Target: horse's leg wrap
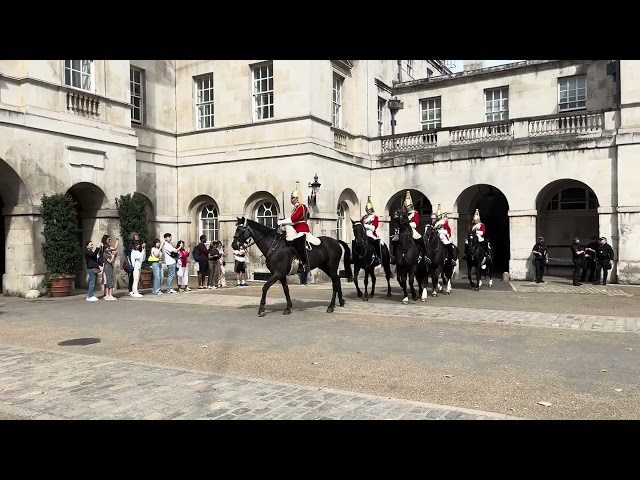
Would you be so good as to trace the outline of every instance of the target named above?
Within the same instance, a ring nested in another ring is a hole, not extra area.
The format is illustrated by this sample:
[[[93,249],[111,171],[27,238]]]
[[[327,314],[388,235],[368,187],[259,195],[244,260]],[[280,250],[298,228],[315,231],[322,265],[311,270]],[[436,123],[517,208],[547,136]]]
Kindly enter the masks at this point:
[[[294,244],[296,248],[297,253],[304,271],[309,271],[308,265],[307,254],[304,235],[294,240]]]

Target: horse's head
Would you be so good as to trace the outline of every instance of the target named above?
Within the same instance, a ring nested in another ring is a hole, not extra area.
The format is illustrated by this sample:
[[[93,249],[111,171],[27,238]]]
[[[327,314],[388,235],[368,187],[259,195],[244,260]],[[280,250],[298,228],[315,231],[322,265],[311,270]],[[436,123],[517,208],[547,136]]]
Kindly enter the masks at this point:
[[[247,245],[252,237],[251,229],[247,226],[245,217],[237,217],[236,230],[233,238],[235,243],[241,245]]]
[[[366,235],[365,231],[364,226],[361,221],[355,221],[351,220],[354,236],[354,242],[357,244],[362,244],[366,242]]]
[[[436,229],[431,225],[427,224],[424,231],[423,238],[426,244],[428,245],[432,242],[434,238],[438,238]]]
[[[465,242],[465,246],[468,252],[468,256],[473,257],[475,257],[478,251],[479,244],[477,236],[472,233],[468,237],[467,241]]]
[[[409,220],[407,211],[403,209],[400,209],[395,212],[393,217],[401,232],[410,228],[409,224]]]

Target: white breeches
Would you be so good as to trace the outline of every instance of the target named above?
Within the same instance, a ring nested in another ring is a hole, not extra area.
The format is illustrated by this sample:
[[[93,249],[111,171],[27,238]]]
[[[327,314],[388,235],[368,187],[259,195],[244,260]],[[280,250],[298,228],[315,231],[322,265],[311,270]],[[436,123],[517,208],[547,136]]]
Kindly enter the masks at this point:
[[[377,237],[375,237],[374,233],[370,230],[366,230],[366,235],[370,238],[371,238],[375,240],[379,240],[379,238]]]
[[[296,232],[296,230],[290,225],[285,225],[284,227],[286,234],[286,240],[291,241],[304,235],[305,235],[305,232]]]
[[[439,237],[441,241],[444,245],[447,245],[452,243],[448,235],[448,233],[446,230],[442,229],[443,230],[439,230]]]
[[[421,236],[413,226],[412,227],[412,235],[415,240],[421,239]]]

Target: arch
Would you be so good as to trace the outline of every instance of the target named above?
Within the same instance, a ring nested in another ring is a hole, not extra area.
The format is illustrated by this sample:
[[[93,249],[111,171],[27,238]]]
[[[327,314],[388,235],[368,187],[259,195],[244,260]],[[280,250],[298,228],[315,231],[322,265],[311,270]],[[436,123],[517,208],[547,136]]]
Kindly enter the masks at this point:
[[[80,246],[80,252],[76,268],[76,288],[85,288],[88,282],[83,254],[86,241],[92,239],[97,246],[103,233],[100,228],[98,217],[99,211],[108,207],[108,203],[107,198],[102,189],[94,184],[89,182],[79,182],[70,187],[67,192],[74,200],[78,214],[78,226],[80,230],[78,234],[78,242]],[[99,290],[98,284],[96,284],[97,290]]]
[[[345,209],[345,213],[347,216],[347,218],[354,217],[353,219],[360,218],[361,209],[361,205],[357,195],[355,193],[351,188],[345,188],[341,193],[338,198],[337,206],[342,204]]]
[[[196,197],[190,202],[188,210],[190,216],[195,227],[193,231],[194,242],[197,244],[201,235],[206,235],[207,239],[207,244],[213,241],[219,240],[220,236],[220,225],[219,220],[220,210],[216,201],[211,196],[203,194]]]
[[[145,202],[145,209],[147,217],[149,223],[155,223],[155,207],[149,196],[145,194],[138,191],[137,190],[138,195],[139,195],[144,198]]]
[[[510,251],[510,238],[509,203],[504,193],[498,188],[489,184],[475,184],[462,191],[454,203],[454,208],[458,210],[457,231],[457,241],[459,249],[463,250],[464,243],[470,231],[475,210],[479,210],[480,218],[486,229],[486,239],[490,241],[494,252],[494,272],[498,274],[509,271]]]
[[[425,222],[429,222],[430,215],[434,210],[431,202],[427,196],[419,190],[412,189],[404,189],[394,194],[387,202],[384,209],[384,214],[389,216],[403,205],[407,190],[410,192],[414,207],[419,214],[418,232],[422,234],[424,231]],[[393,233],[393,229],[390,227],[389,238],[389,242]]]
[[[34,272],[15,272],[15,267],[23,262],[13,262],[12,254],[18,249],[8,249],[12,245],[8,244],[9,234],[12,228],[12,217],[7,216],[6,212],[14,207],[26,205],[27,206],[32,206],[32,200],[25,183],[22,180],[20,176],[10,165],[0,158],[0,293],[5,291],[3,278],[6,273],[11,271],[17,274],[31,274]],[[15,245],[21,249],[25,249],[25,245]],[[33,237],[33,232],[31,229],[28,236]],[[7,262],[12,262],[11,268],[7,264]],[[33,246],[31,246],[32,254],[33,255]]]
[[[599,201],[597,196],[593,189],[585,183],[571,178],[563,178],[551,182],[541,189],[536,198],[537,217],[536,222],[536,237],[543,236],[548,249],[550,264],[554,270],[554,274],[569,275],[572,264],[570,246],[574,237],[579,237],[582,244],[590,244],[592,236],[599,236],[599,217],[598,213]]]
[[[282,211],[282,208],[274,195],[266,191],[258,191],[249,196],[244,206],[244,216],[259,222],[271,228],[276,228],[278,218]]]
[[[342,201],[338,203],[337,209],[336,238],[343,241],[348,242],[350,241],[350,223],[346,219],[350,218],[349,213],[349,207],[345,201]]]

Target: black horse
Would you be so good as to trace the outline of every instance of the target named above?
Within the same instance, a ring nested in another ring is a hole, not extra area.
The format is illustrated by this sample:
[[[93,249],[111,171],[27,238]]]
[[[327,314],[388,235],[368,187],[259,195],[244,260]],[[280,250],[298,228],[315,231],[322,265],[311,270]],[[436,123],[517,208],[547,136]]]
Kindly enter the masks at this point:
[[[442,285],[444,288],[443,294],[450,295],[451,291],[451,280],[453,277],[454,270],[453,261],[449,254],[445,260],[444,267],[441,276],[442,281]],[[453,248],[457,259],[459,255],[459,251],[457,246],[453,243]]]
[[[398,227],[398,232],[399,238],[397,247],[395,249],[395,261],[397,280],[403,290],[403,304],[408,304],[407,283],[407,276],[408,278],[413,301],[417,301],[417,295],[413,284],[418,264],[420,250],[413,238],[413,232],[410,225],[407,212],[403,210],[398,210],[394,215],[394,219]]]
[[[364,227],[361,221],[355,221],[351,220],[354,236],[352,243],[352,262],[354,266],[354,270],[353,277],[357,292],[358,297],[362,298],[363,296],[358,284],[358,278],[359,270],[363,269],[365,273],[364,278],[364,301],[368,301],[369,296],[367,292],[368,288],[368,280],[371,276],[372,287],[370,297],[374,297],[376,278],[374,271],[375,267],[382,264],[387,282],[388,286],[387,298],[391,296],[390,280],[391,276],[389,251],[387,245],[380,245],[380,252],[374,252],[374,247],[372,242],[366,234]]]
[[[445,267],[445,259],[447,255],[446,249],[440,240],[438,232],[432,225],[426,225],[423,237],[426,245],[427,255],[428,274],[432,282],[432,296],[437,297],[438,290],[442,288],[439,284],[439,277],[443,274]],[[423,298],[426,298],[426,281],[425,283],[425,288],[422,294]]]
[[[281,282],[285,294],[287,305],[283,313],[287,315],[291,313],[292,304],[286,277],[297,272],[292,272],[293,261],[296,255],[291,246],[287,244],[286,238],[276,230],[265,226],[257,222],[242,217],[237,219],[237,226],[233,240],[239,244],[249,245],[249,240],[256,244],[265,257],[266,265],[272,274],[263,287],[263,291],[258,313],[261,317],[265,315],[266,294],[269,288],[277,281]],[[345,302],[343,298],[338,271],[344,248],[344,267],[349,283],[352,279],[350,252],[349,246],[345,242],[325,236],[320,236],[321,245],[312,247],[308,253],[309,269],[319,268],[331,278],[333,289],[332,300],[326,312],[333,313],[335,305],[336,293],[339,297],[340,306],[344,306]]]
[[[483,270],[486,270],[487,275],[489,279],[489,287],[492,287],[492,267],[491,256],[486,253],[488,253],[484,244],[487,242],[480,242],[475,234],[471,233],[465,243],[465,257],[468,268],[468,276],[471,287],[476,291],[478,291],[482,284],[481,277]],[[470,273],[473,267],[475,268],[476,278],[475,286]],[[484,262],[484,269],[482,268]]]

